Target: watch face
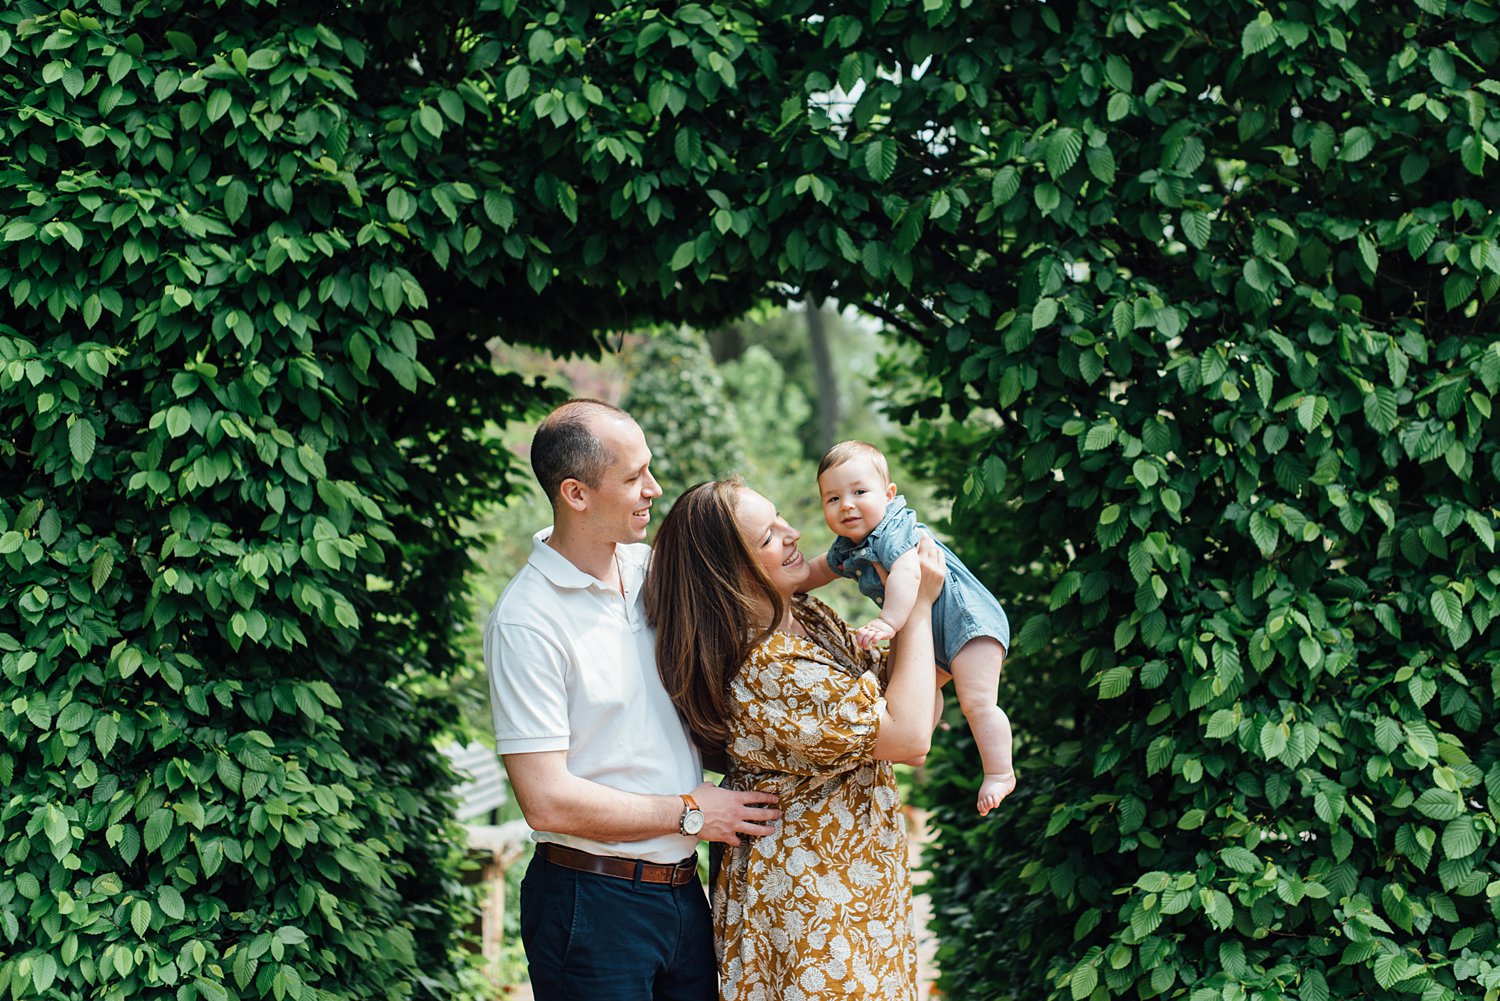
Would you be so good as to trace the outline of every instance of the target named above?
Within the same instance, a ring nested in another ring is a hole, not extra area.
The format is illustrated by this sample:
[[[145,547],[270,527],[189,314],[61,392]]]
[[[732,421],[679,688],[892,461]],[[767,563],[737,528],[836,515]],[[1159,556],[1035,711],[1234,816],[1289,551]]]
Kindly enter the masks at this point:
[[[682,827],[685,833],[690,835],[699,833],[703,825],[703,816],[701,812],[696,810],[691,810],[686,813],[682,823]]]

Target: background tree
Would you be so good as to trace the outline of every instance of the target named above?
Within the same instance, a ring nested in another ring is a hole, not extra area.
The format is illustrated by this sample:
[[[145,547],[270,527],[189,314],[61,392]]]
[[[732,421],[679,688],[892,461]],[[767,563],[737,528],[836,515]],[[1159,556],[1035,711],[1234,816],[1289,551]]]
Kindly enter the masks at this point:
[[[726,399],[724,381],[701,334],[681,327],[661,331],[632,345],[626,354],[628,389],[620,404],[637,419],[653,450],[652,470],[663,488],[663,496],[654,503],[659,515],[667,512],[678,495],[692,485],[744,466],[744,438],[734,406]]]

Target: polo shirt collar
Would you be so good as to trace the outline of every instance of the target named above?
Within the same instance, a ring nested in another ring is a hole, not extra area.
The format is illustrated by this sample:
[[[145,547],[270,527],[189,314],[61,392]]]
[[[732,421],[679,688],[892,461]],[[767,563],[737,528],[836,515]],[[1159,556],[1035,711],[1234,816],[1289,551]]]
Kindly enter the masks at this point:
[[[576,589],[599,588],[614,591],[607,584],[582,570],[546,542],[554,529],[551,525],[533,535],[533,547],[528,562],[540,572],[556,587],[563,589]],[[628,562],[623,553],[619,556],[622,566]]]

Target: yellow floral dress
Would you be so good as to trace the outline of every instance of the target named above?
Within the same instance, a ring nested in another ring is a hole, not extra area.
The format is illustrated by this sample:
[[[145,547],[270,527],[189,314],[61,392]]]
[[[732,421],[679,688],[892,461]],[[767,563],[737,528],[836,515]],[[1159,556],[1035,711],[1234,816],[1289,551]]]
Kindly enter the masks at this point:
[[[815,998],[915,999],[917,967],[905,830],[891,764],[871,757],[882,709],[883,658],[855,647],[849,628],[817,599],[798,596],[793,611],[810,638],[778,633],[758,646],[733,681],[729,787],[775,792],[784,813],[775,833],[726,849],[714,892],[714,919],[723,1001],[802,1001]]]

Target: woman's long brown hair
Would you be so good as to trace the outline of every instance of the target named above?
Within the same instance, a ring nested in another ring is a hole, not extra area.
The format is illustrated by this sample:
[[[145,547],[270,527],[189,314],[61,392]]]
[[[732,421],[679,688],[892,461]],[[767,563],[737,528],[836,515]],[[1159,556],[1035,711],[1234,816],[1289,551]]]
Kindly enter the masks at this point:
[[[742,481],[735,479],[697,484],[679,497],[659,527],[643,595],[648,622],[656,629],[657,666],[666,689],[701,749],[713,754],[728,748],[729,685],[756,644],[769,637],[785,612],[785,604],[745,543],[736,516]],[[767,622],[763,610],[768,601],[774,613]]]

